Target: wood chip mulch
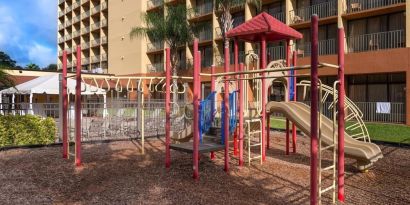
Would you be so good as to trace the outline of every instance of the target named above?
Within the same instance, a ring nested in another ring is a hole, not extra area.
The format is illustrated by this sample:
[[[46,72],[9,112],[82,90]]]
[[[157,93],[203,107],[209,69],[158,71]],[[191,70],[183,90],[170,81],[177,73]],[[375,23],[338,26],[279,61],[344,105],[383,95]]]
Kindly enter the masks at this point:
[[[217,153],[217,159],[211,161],[208,155],[202,155],[200,165],[200,181],[192,180],[192,155],[172,151],[172,166],[168,171],[164,165],[164,147],[162,139],[154,139],[146,141],[146,155],[141,155],[139,142],[124,141],[120,142],[89,144],[84,145],[83,154],[83,167],[75,168],[72,160],[62,160],[60,147],[48,147],[28,149],[17,149],[0,152],[0,204],[164,204],[309,204],[310,161],[309,152],[310,143],[308,137],[298,136],[298,153],[286,156],[284,150],[284,134],[277,132],[271,132],[271,149],[267,151],[267,160],[262,166],[256,161],[250,166],[239,168],[235,158],[231,159],[229,175],[223,171],[223,152]],[[350,159],[346,160],[346,204],[410,204],[410,149],[387,146],[381,146],[385,157],[366,173],[358,172],[355,167],[355,161]],[[323,205],[331,202],[330,194],[325,194]],[[324,156],[329,160],[331,155]]]

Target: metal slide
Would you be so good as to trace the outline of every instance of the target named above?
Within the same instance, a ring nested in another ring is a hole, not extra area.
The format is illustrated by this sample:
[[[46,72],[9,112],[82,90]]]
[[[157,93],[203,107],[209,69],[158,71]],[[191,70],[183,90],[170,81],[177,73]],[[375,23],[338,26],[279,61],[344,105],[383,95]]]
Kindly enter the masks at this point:
[[[345,153],[346,157],[352,158],[357,160],[359,169],[362,170],[366,169],[379,159],[383,157],[382,153],[379,147],[375,144],[367,142],[360,141],[353,138],[345,132]],[[310,107],[302,103],[298,102],[269,102],[266,107],[267,111],[274,112],[282,113],[289,119],[297,125],[297,127],[307,135],[310,136]],[[321,129],[321,137],[323,142],[327,145],[333,144],[333,123],[330,119],[323,115],[322,114]]]

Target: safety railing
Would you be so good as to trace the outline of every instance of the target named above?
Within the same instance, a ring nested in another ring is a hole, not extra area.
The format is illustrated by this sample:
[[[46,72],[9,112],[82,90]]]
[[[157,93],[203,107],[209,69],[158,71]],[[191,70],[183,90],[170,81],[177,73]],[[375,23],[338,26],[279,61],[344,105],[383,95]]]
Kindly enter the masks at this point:
[[[147,51],[150,52],[162,50],[164,49],[164,42],[160,41],[155,41],[157,42],[149,43],[147,45]]]
[[[215,116],[215,98],[216,92],[211,92],[205,99],[200,102],[199,109],[199,117],[200,121],[199,124],[200,138],[201,143],[202,141],[202,134],[207,133],[211,127],[213,121]]]
[[[407,1],[405,0],[348,0],[347,4],[347,8],[346,12],[349,13],[353,13],[371,9],[379,8],[393,5],[405,3]]]
[[[381,104],[376,102],[355,102],[355,103],[360,109],[363,113],[363,120],[368,122],[372,122],[395,123],[405,123],[406,114],[405,105],[404,103],[394,102],[389,102]],[[385,108],[385,107],[387,103],[391,107],[389,108]],[[383,110],[379,107],[384,106]]]
[[[285,23],[286,19],[285,14],[285,12],[269,12],[269,14],[278,20],[284,23]]]
[[[212,56],[203,56],[201,59],[201,66],[202,68],[207,67],[211,67],[213,63],[213,61]]]
[[[389,49],[400,48],[405,47],[405,38],[404,34],[405,34],[404,30],[396,30],[394,31],[390,31],[375,33],[359,35],[347,37],[347,47],[349,52],[355,52],[372,51],[384,49]]]
[[[224,132],[225,124],[225,114],[229,113],[228,116],[229,125],[228,127],[229,131],[229,135],[233,134],[234,131],[237,125],[237,91],[234,91],[229,94],[229,108],[228,112],[226,112],[224,104],[224,101],[221,101],[221,125],[223,132],[222,130],[221,137],[221,144],[224,144],[225,142],[225,130]]]
[[[283,46],[275,46],[273,47],[268,47],[267,50],[267,55],[269,56],[268,59],[272,60],[285,59],[286,55],[285,47]]]
[[[164,2],[164,0],[148,0],[147,3],[147,9],[151,9],[157,7],[162,6]]]
[[[213,12],[213,1],[206,1],[205,3],[196,5],[194,8],[193,16],[191,16],[191,18],[200,16],[208,14]]]
[[[147,65],[147,71],[150,72],[164,72],[164,63],[162,62],[158,63],[150,64]]]
[[[317,14],[319,18],[324,18],[334,16],[338,15],[337,14],[337,1],[335,0],[317,4],[302,8],[290,11],[290,17],[291,23],[295,24],[296,23],[300,23],[308,21],[310,21],[310,19],[313,14]]]
[[[212,29],[208,28],[209,29],[205,29],[200,32],[197,37],[198,37],[199,42],[208,41],[212,40],[213,36]]]
[[[326,40],[320,40],[318,43],[318,51],[319,55],[329,55],[336,54],[336,44],[335,39],[328,39]],[[301,44],[297,43],[296,45],[297,51],[298,56],[302,56],[302,57],[311,55],[311,43],[309,42],[308,42]]]
[[[59,104],[57,103],[13,103],[0,103],[0,115],[35,115],[43,117],[47,117],[58,118],[59,116],[59,108],[58,110]]]

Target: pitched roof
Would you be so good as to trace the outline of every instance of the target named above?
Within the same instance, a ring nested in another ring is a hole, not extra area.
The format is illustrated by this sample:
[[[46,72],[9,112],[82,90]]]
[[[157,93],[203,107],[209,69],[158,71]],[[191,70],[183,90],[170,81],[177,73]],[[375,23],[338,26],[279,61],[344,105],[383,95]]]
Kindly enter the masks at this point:
[[[263,34],[266,38],[266,41],[270,42],[291,39],[300,39],[304,36],[294,29],[288,26],[267,13],[263,12],[250,20],[244,23],[229,31],[227,34],[228,38],[236,37],[242,40],[250,42],[256,42],[261,41]]]

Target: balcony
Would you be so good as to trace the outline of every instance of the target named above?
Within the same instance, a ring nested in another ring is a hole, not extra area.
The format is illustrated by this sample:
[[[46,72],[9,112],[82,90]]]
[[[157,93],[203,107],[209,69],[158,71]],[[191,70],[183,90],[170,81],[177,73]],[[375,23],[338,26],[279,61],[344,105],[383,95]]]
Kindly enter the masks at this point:
[[[233,28],[234,28],[240,25],[245,22],[245,17],[243,16],[238,16],[240,17],[233,18]]]
[[[99,46],[101,42],[101,39],[97,38],[99,39],[96,39],[92,41],[91,42],[91,46],[94,47]]]
[[[389,49],[400,48],[405,47],[405,39],[404,30],[394,30],[396,31],[391,31],[375,33],[359,35],[355,36],[347,37],[347,42],[348,52],[356,52],[373,51],[385,49]]]
[[[71,40],[72,37],[71,34],[67,34],[65,37],[66,42],[67,40]]]
[[[72,8],[75,9],[79,7],[81,3],[79,0],[77,1],[76,1],[72,4]]]
[[[100,62],[100,55],[96,55],[98,56],[94,56],[91,58],[91,62],[93,63],[97,63]]]
[[[65,21],[65,26],[68,27],[72,25],[72,23],[70,19],[66,22]]]
[[[65,28],[65,25],[63,24],[59,24],[58,26],[58,30],[61,30]]]
[[[147,10],[153,9],[157,7],[162,6],[164,2],[164,0],[151,0],[147,1]]]
[[[101,44],[103,45],[108,43],[108,40],[106,36],[103,36],[101,39]]]
[[[274,60],[285,59],[286,57],[286,53],[285,46],[271,46],[273,47],[268,47],[267,50],[268,59],[270,60]]]
[[[202,31],[198,34],[198,36],[197,37],[199,41],[200,42],[211,41],[213,38],[212,29],[206,29]]]
[[[203,4],[198,5],[194,8],[194,12],[191,17],[192,18],[193,18],[206,15],[212,13],[213,11],[213,5],[212,1],[209,1]]]
[[[269,14],[278,20],[284,23],[285,23],[285,13],[283,12],[269,12]]]
[[[81,48],[83,49],[87,49],[90,48],[90,42],[86,42],[86,43],[81,44]]]
[[[104,52],[101,56],[101,61],[107,61],[107,54],[105,53]]]
[[[299,9],[291,11],[290,12],[290,20],[292,24],[294,24],[306,22],[310,21],[311,17],[313,14],[317,14],[319,18],[324,18],[334,16],[338,15],[337,14],[337,1],[333,0],[333,1],[326,2]]]
[[[79,30],[74,32],[73,31],[72,37],[75,38],[81,35],[81,31]]]
[[[329,55],[336,54],[336,44],[335,39],[328,39],[326,40],[319,40],[318,45],[318,51],[319,55]],[[297,43],[296,46],[297,54],[298,56],[303,57],[311,56],[311,42],[306,42],[302,44]]]
[[[101,6],[101,11],[102,11],[108,8],[108,5],[106,1],[102,1]]]
[[[80,21],[81,20],[80,16],[75,16],[74,18],[73,16],[72,24],[74,24]]]
[[[93,15],[100,12],[101,10],[101,6],[99,5],[91,9],[91,15]]]
[[[213,60],[212,56],[202,56],[201,59],[201,68],[211,67],[213,64]]]
[[[101,22],[101,28],[103,28],[107,26],[108,24],[108,23],[106,19],[102,19]]]
[[[87,12],[83,12],[81,15],[81,18],[84,19],[89,17],[90,15],[90,11],[85,11]]]
[[[407,1],[405,0],[348,0],[347,4],[347,8],[346,13],[353,13],[362,11],[372,9],[390,6],[392,5],[405,3]]]
[[[82,66],[83,65],[91,63],[90,62],[90,58],[82,58],[81,61]]]
[[[58,13],[58,17],[60,17],[64,15],[64,12],[63,11],[59,11]]]
[[[99,29],[101,26],[101,22],[98,22],[91,25],[91,31],[93,31]]]
[[[164,49],[164,42],[160,41],[158,42],[156,42],[147,44],[147,52],[153,52],[160,51]]]
[[[63,37],[62,37],[58,39],[58,43],[63,43],[65,41]]]
[[[157,72],[164,72],[164,66],[163,62],[159,62],[161,63],[148,64],[147,67],[147,72],[152,72],[150,73]]]
[[[88,26],[86,27],[81,29],[83,35],[84,34],[91,32],[90,31],[90,27]]]
[[[63,3],[64,2],[66,1],[64,0],[59,0],[58,3],[59,4]]]
[[[66,6],[65,13],[68,13],[72,11],[72,6],[68,6],[67,8]]]

